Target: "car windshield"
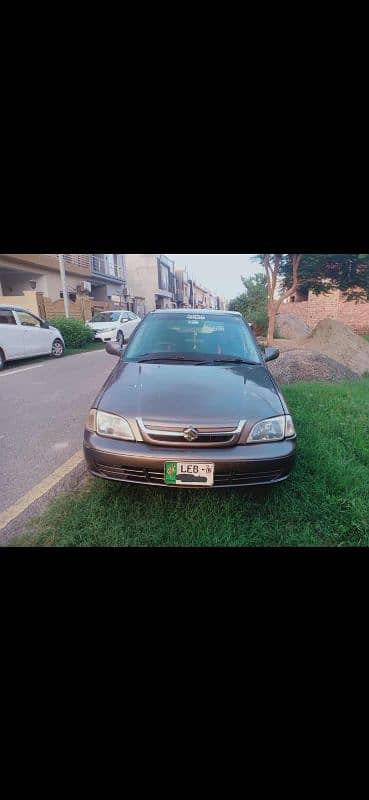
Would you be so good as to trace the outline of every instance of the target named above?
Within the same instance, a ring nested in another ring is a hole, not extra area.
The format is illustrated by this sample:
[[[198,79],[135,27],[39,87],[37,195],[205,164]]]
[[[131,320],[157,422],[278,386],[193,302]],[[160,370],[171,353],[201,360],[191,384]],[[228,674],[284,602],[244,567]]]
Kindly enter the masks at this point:
[[[165,360],[182,362],[187,361],[213,364],[230,360],[257,364],[261,363],[260,353],[249,329],[240,316],[192,313],[177,314],[169,312],[168,314],[150,314],[141,325],[125,352],[124,360],[133,361]]]
[[[96,322],[100,323],[101,322],[115,322],[119,320],[121,312],[103,312],[105,313],[96,314],[98,315],[94,316],[91,322],[95,323]]]

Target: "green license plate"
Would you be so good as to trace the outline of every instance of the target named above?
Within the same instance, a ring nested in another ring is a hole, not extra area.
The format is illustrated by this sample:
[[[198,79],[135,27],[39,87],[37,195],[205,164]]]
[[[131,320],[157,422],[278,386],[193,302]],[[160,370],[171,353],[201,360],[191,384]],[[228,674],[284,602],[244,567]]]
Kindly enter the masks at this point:
[[[166,485],[200,486],[212,486],[214,483],[214,464],[208,463],[186,462],[166,462],[164,470],[164,477]]]

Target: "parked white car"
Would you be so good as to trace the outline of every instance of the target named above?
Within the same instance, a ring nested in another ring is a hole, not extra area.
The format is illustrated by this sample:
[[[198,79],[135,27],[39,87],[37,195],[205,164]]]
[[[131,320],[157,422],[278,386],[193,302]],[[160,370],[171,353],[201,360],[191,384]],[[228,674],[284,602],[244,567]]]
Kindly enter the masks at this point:
[[[95,332],[95,339],[103,342],[112,341],[116,341],[122,346],[129,338],[137,326],[140,324],[141,320],[137,315],[129,311],[106,311],[98,314],[85,324]]]
[[[62,335],[59,330],[27,310],[16,306],[0,305],[0,371],[8,360],[16,360],[35,356],[48,355],[58,358],[64,356],[65,345]]]

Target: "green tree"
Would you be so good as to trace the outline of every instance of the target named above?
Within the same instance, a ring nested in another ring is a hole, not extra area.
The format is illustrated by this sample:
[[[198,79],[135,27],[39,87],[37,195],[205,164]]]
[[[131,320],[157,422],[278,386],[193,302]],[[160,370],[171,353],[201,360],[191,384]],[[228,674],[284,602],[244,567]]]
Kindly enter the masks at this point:
[[[264,269],[267,286],[268,328],[268,343],[272,342],[274,335],[276,317],[282,302],[295,293],[299,284],[299,270],[302,254],[258,254],[256,258]],[[290,271],[290,286],[283,286],[282,281],[286,274],[287,267]]]
[[[303,254],[299,270],[299,288],[310,290],[317,294],[327,293],[333,289],[339,289],[347,293],[347,299],[354,300],[369,299],[369,254],[348,254]],[[287,260],[283,267],[283,288],[290,288],[292,278],[291,263]]]
[[[267,279],[268,295],[268,343],[274,338],[275,322],[279,309],[284,300],[296,293],[297,289],[309,289],[317,293],[327,293],[333,289],[339,289],[347,293],[347,298],[352,300],[369,299],[369,254],[259,254],[255,257],[263,267]]]
[[[262,333],[266,332],[268,324],[268,300],[267,281],[264,273],[258,273],[253,276],[249,277],[240,276],[245,289],[244,293],[241,294],[229,302],[229,310],[241,313],[247,321],[253,324],[256,329]]]

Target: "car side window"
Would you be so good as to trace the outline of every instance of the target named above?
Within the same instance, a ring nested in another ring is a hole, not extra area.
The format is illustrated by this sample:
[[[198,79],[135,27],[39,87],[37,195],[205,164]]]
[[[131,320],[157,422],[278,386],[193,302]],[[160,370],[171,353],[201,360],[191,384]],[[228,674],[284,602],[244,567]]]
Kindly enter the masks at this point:
[[[132,322],[133,321],[137,319],[137,317],[133,312],[129,312],[129,318]]]
[[[127,322],[129,321],[129,317],[128,314],[123,314],[121,318],[121,322]]]
[[[26,312],[18,311],[17,313],[21,325],[23,326],[40,328],[41,327],[41,323],[39,319],[38,319],[32,315]]]
[[[14,316],[11,310],[6,310],[2,309],[4,310],[0,310],[0,326],[1,324],[10,325],[16,325],[16,321]]]

